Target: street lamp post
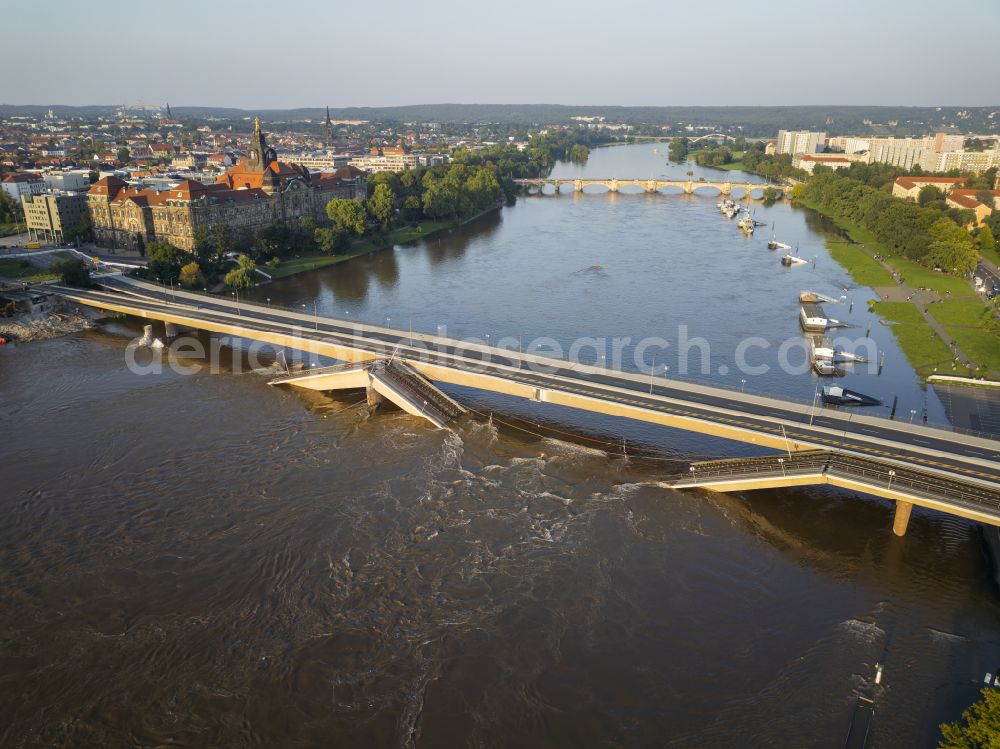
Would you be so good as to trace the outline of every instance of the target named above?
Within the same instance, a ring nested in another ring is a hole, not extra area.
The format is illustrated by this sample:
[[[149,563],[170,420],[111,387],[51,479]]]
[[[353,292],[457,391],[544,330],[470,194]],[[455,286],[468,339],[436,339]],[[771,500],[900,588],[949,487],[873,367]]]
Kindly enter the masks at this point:
[[[819,386],[817,385],[816,389],[815,389],[811,407],[810,414],[809,424],[812,425],[814,420],[816,405],[819,395]]]
[[[892,488],[891,487],[892,481],[893,478],[896,474],[894,470],[889,470],[888,472],[889,480],[888,478],[887,490]]]
[[[653,393],[654,382],[655,364],[655,355],[652,360],[650,372],[650,379],[649,394],[652,395]]]
[[[781,457],[782,458],[778,458],[779,465],[780,465],[783,477],[785,477],[786,476],[784,464],[785,462],[785,458]]]
[[[745,391],[745,386],[747,382],[746,378],[741,378],[741,393]]]
[[[314,329],[318,331],[318,318],[317,303],[315,299],[313,303],[314,307]]]
[[[910,412],[911,415],[910,422],[912,425],[915,416],[916,414],[916,409],[911,409]]]

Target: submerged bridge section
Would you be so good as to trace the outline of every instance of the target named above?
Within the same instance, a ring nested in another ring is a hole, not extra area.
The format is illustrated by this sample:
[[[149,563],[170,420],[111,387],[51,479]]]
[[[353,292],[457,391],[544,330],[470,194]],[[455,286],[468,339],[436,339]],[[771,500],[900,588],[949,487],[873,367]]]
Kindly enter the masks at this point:
[[[763,197],[763,191],[769,188],[777,192],[779,197],[783,197],[787,186],[746,182],[649,179],[585,178],[526,178],[513,180],[526,189],[533,187],[540,189],[547,185],[553,187],[556,194],[560,193],[562,185],[571,185],[574,192],[582,192],[587,186],[601,186],[613,193],[619,192],[622,187],[639,187],[647,193],[656,193],[665,188],[679,188],[686,194],[694,194],[703,188],[713,188],[728,197],[735,190],[742,190],[744,196],[753,197],[754,191],[759,191],[759,197]]]
[[[369,406],[376,407],[384,400],[388,400],[412,415],[426,419],[438,428],[443,428],[453,419],[467,412],[465,408],[446,395],[418,372],[403,361],[395,361],[391,358],[342,364],[290,373],[271,379],[270,385],[288,385],[315,390],[366,389]]]
[[[781,451],[783,455],[746,461],[694,464],[692,472],[667,479],[676,488],[701,486],[728,491],[824,482],[1000,526],[1000,504],[993,499],[1000,488],[1000,441],[946,430],[637,373],[624,372],[505,348],[336,319],[161,287],[121,276],[101,280],[108,290],[84,290],[55,285],[45,287],[76,303],[173,325],[245,338],[327,357],[349,363],[282,376],[274,382],[321,390],[348,387],[366,388],[372,400],[384,397],[440,426],[463,409],[430,383],[443,383],[491,391],[540,402],[692,431]]]

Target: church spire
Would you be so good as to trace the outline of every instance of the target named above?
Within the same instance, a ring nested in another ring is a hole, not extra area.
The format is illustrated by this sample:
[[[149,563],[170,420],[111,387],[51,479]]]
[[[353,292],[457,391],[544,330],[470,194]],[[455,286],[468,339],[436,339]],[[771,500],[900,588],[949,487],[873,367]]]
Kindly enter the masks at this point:
[[[333,127],[330,115],[329,106],[326,107],[325,130],[325,143],[326,147],[331,147],[333,142]]]
[[[254,124],[254,130],[247,151],[247,164],[252,170],[259,171],[263,171],[271,161],[277,159],[274,151],[267,146],[265,137],[261,130],[260,120],[259,117],[255,117]]]

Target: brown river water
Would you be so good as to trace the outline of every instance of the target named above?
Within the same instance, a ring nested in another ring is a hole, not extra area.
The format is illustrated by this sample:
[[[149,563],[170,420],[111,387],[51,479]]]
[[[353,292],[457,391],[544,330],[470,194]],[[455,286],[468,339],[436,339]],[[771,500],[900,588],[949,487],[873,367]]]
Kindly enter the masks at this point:
[[[965,521],[916,510],[905,539],[893,538],[888,503],[832,489],[792,489],[731,496],[659,487],[666,461],[622,456],[587,447],[593,436],[663,455],[742,455],[746,448],[666,429],[633,425],[453,388],[453,396],[498,418],[462,417],[451,431],[438,431],[396,410],[369,414],[357,393],[318,395],[268,387],[266,375],[230,371],[136,375],[125,369],[124,348],[141,326],[121,319],[60,339],[0,349],[0,471],[0,747],[843,747],[857,693],[877,700],[869,747],[932,747],[940,721],[954,719],[1000,663],[1000,609],[977,530]],[[847,289],[859,301],[844,317],[864,329],[869,291],[854,288],[827,255],[818,220],[782,204],[757,211],[818,262],[794,276],[762,247],[771,233],[744,241],[705,196],[594,195],[531,198],[446,236],[262,287],[256,296],[364,320],[465,335],[644,336],[684,320],[713,343],[713,372],[690,377],[739,388],[738,379],[717,373],[740,335],[759,334],[778,340],[797,333],[793,291]],[[924,395],[886,329],[871,331],[887,354],[885,375],[849,375],[859,388],[943,418],[934,394]],[[675,174],[648,145],[594,152],[586,173]],[[809,400],[816,379],[775,373],[751,381],[748,388]],[[876,661],[886,664],[881,686],[871,686]]]

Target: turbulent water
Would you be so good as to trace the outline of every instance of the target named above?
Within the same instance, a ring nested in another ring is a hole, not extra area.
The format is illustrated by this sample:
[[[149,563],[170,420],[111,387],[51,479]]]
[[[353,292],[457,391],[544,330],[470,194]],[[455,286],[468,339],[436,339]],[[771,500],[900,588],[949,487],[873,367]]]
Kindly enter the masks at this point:
[[[93,331],[0,351],[0,411],[5,429],[0,500],[0,747],[359,747],[830,747],[844,744],[857,693],[876,697],[871,747],[933,747],[938,722],[954,718],[975,696],[977,683],[1000,666],[1000,612],[974,527],[939,514],[916,511],[905,540],[891,537],[891,506],[831,489],[785,490],[736,497],[658,487],[666,453],[736,454],[743,448],[664,429],[634,426],[463,391],[454,394],[497,419],[462,418],[452,431],[438,431],[397,411],[368,413],[359,394],[311,395],[266,386],[266,376],[231,372],[135,376],[124,369],[124,347],[138,325],[112,321]],[[465,335],[650,336],[685,318],[713,343],[713,369],[726,362],[737,336],[755,333],[775,339],[795,334],[794,294],[801,282],[762,247],[769,235],[746,241],[715,210],[713,197],[569,195],[522,200],[514,209],[421,247],[402,248],[259,290],[285,303],[318,303],[322,311],[395,324],[413,314],[413,327]],[[777,204],[769,215],[819,258],[804,287],[824,291],[848,285],[804,215]],[[883,377],[855,375],[869,392],[924,398],[889,336]],[[662,162],[646,146],[597,152],[586,169],[627,171]],[[618,440],[656,455],[630,460],[588,447],[587,439],[557,439],[558,430]],[[746,386],[808,399],[816,381],[778,373]],[[871,686],[875,662],[886,664],[881,687]],[[715,371],[700,378],[733,384]],[[862,316],[866,291],[854,290]]]

